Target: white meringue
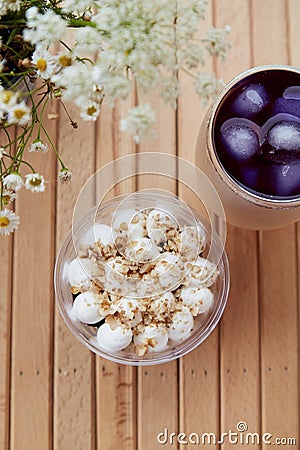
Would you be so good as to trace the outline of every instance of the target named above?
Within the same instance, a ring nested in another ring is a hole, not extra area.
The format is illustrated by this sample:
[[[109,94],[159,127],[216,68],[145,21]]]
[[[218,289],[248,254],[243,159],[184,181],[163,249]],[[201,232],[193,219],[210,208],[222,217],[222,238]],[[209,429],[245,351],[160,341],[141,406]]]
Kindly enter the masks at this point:
[[[172,322],[169,326],[169,338],[176,343],[187,339],[190,335],[194,326],[194,320],[192,315],[188,308],[184,307],[181,311],[177,311],[171,316]]]
[[[194,286],[199,287],[200,284],[202,288],[203,287],[210,287],[216,280],[219,274],[219,272],[216,265],[210,261],[202,257],[198,257],[194,263],[191,268],[186,264],[186,271],[187,275],[185,279],[183,284],[187,286]]]
[[[165,292],[160,295],[159,296],[152,299],[150,305],[150,310],[156,313],[158,316],[167,314],[174,309],[175,305],[175,298],[172,292]]]
[[[214,297],[213,293],[206,287],[197,287],[189,286],[191,287],[182,288],[180,296],[183,302],[184,306],[188,307],[194,316],[197,316],[198,314],[202,314],[208,311],[211,307],[213,303]]]
[[[175,219],[168,213],[162,210],[158,209],[153,209],[148,215],[146,223],[147,232],[149,237],[156,243],[163,242],[167,241],[167,238],[165,234],[168,230],[177,228],[177,224]]]
[[[95,242],[100,241],[100,243],[104,246],[109,245],[107,244],[113,245],[114,243],[112,232],[111,228],[104,224],[96,223],[80,238],[79,243],[80,245],[84,245],[89,246],[94,244]]]
[[[87,291],[80,294],[76,297],[74,301],[72,310],[76,318],[82,322],[89,324],[93,324],[98,322],[104,318],[101,314],[99,309],[100,307],[100,302],[98,296],[90,291]]]
[[[135,298],[129,297],[123,297],[117,302],[116,307],[116,311],[117,311],[124,314],[127,318],[132,319],[133,319],[138,312],[142,309],[141,306],[140,302]]]
[[[153,324],[145,326],[142,332],[134,336],[134,344],[138,346],[141,345],[147,345],[148,349],[148,353],[164,351],[167,347],[169,337],[167,329],[165,327]]]
[[[129,240],[134,240],[138,238],[146,237],[146,228],[145,230],[146,221],[145,216],[143,212],[139,212],[133,209],[129,209],[119,208],[113,218],[113,229],[117,236],[129,236]]]
[[[156,246],[150,239],[146,238],[139,238],[139,239],[129,242],[125,249],[125,256],[130,260],[136,262],[148,262],[152,261],[160,255],[160,251]]]
[[[81,286],[88,287],[93,274],[93,269],[95,269],[94,263],[91,259],[85,258],[76,258],[67,265],[66,269],[67,279],[71,286]]]
[[[97,335],[97,340],[99,345],[104,349],[108,351],[114,352],[119,351],[127,347],[131,343],[132,339],[132,330],[124,326],[119,326],[113,330],[108,323],[105,323],[99,327]]]
[[[181,283],[183,275],[183,271],[184,267],[183,263],[180,257],[175,254],[168,252],[164,252],[158,259],[156,264],[154,268],[154,271],[159,278],[159,282],[161,287],[169,289],[173,288]]]
[[[179,252],[181,256],[189,260],[195,260],[199,254],[205,249],[206,241],[206,236],[205,232],[202,227],[199,226],[195,227],[190,226],[183,228],[180,233],[180,243]]]

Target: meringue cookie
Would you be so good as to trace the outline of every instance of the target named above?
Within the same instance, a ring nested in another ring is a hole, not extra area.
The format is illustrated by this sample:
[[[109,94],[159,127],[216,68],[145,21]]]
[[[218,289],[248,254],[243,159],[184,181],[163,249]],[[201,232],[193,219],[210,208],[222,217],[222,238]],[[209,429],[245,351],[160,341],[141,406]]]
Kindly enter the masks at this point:
[[[205,232],[202,227],[199,226],[195,227],[190,226],[183,228],[180,232],[180,242],[179,251],[180,255],[186,259],[191,260],[191,259],[195,260],[199,253],[203,252],[205,248],[206,242],[206,236]]]
[[[129,235],[129,239],[134,240],[138,238],[146,237],[146,227],[145,229],[146,220],[145,216],[143,212],[139,212],[133,209],[129,209],[119,208],[113,218],[113,229],[117,236],[125,236]]]
[[[121,313],[122,313],[129,319],[133,319],[138,312],[142,310],[140,303],[136,298],[128,297],[123,297],[117,302],[116,306],[116,310]]]
[[[67,264],[66,271],[67,277],[69,282],[71,286],[79,286],[88,287],[93,274],[93,269],[95,269],[95,265],[91,259],[83,258],[76,258]]]
[[[76,318],[82,322],[89,324],[93,324],[98,322],[104,318],[101,314],[99,309],[100,305],[99,299],[97,295],[89,291],[87,291],[78,295],[75,299],[73,305],[72,311]]]
[[[148,353],[164,351],[167,347],[169,337],[168,332],[166,328],[160,325],[151,324],[146,326],[145,326],[142,332],[134,336],[134,344],[137,346],[143,345],[147,346]]]
[[[113,245],[114,243],[112,232],[111,228],[105,224],[95,223],[81,238],[79,241],[80,246],[81,245],[90,246],[99,241],[103,246],[110,245],[108,244]]]
[[[159,296],[152,299],[151,300],[150,307],[150,311],[152,311],[159,316],[168,314],[174,309],[175,305],[175,298],[172,292],[165,292],[160,295]]]
[[[208,311],[211,307],[213,303],[214,297],[213,293],[206,287],[197,287],[189,286],[191,287],[182,288],[180,296],[183,302],[184,306],[188,307],[194,316],[197,316],[198,314],[202,314]]]
[[[216,280],[219,274],[219,272],[216,265],[210,261],[202,257],[198,257],[192,267],[189,267],[189,264],[186,265],[187,272],[188,272],[183,284],[187,286],[194,286],[199,287],[200,284],[202,288],[203,287],[210,287]]]
[[[158,276],[160,285],[164,288],[168,288],[169,289],[173,288],[181,283],[182,279],[184,266],[182,260],[175,254],[168,252],[164,252],[158,259],[154,269],[155,274]]]
[[[187,339],[190,335],[194,326],[194,320],[192,315],[188,308],[184,307],[183,306],[182,310],[174,312],[171,317],[172,322],[169,326],[169,338],[176,343]]]
[[[132,339],[132,331],[130,328],[123,326],[119,326],[114,329],[112,329],[108,323],[105,323],[99,327],[97,334],[97,341],[101,347],[108,351],[114,352],[119,351],[127,347],[131,343]]]
[[[167,241],[166,232],[171,229],[177,229],[177,224],[175,219],[169,214],[162,210],[158,209],[153,209],[148,215],[146,223],[147,232],[149,237],[156,243],[163,242]]]
[[[154,244],[150,239],[146,238],[140,238],[136,240],[129,242],[125,249],[125,256],[132,261],[137,262],[147,262],[152,261],[160,255],[159,249]]]

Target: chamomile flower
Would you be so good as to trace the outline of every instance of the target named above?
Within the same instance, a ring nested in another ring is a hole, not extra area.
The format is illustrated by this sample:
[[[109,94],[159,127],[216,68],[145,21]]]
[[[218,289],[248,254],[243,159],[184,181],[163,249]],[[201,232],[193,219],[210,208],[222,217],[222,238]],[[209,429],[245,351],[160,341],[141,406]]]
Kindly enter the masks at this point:
[[[49,79],[53,73],[55,68],[55,64],[53,58],[46,48],[42,46],[37,46],[35,51],[32,56],[32,61],[35,65],[37,69],[37,75],[44,79]]]
[[[0,161],[2,159],[5,151],[6,150],[2,147],[0,147]]]
[[[48,152],[48,145],[40,140],[38,137],[31,145],[28,151],[31,152],[37,152],[42,153],[44,154]]]
[[[22,188],[23,184],[23,181],[21,175],[20,175],[16,172],[14,172],[4,177],[2,181],[3,185],[7,190],[18,191]]]
[[[69,169],[65,168],[62,168],[59,173],[58,178],[62,185],[63,184],[70,184],[72,181],[73,177],[72,173]]]
[[[85,121],[96,121],[96,120],[100,113],[100,105],[93,101],[85,101],[83,102],[82,102],[80,106],[81,106],[80,114],[81,118]]]
[[[8,209],[5,209],[0,211],[0,234],[4,235],[8,235],[15,230],[18,226],[20,222],[20,220],[18,216],[12,211]]]
[[[2,194],[2,201],[5,206],[11,203],[17,198],[17,194],[15,192],[7,190],[4,190]]]
[[[45,188],[45,184],[44,177],[41,175],[37,173],[30,173],[32,174],[27,174],[25,177],[25,188],[32,191],[33,192],[44,192]]]
[[[0,88],[0,112],[1,110],[6,112],[16,104],[18,96],[17,95],[17,94],[10,90],[7,90],[2,88],[1,90]]]
[[[30,110],[28,106],[26,105],[25,100],[21,102],[16,104],[9,108],[7,120],[9,124],[23,125],[27,125],[30,121],[31,119]]]

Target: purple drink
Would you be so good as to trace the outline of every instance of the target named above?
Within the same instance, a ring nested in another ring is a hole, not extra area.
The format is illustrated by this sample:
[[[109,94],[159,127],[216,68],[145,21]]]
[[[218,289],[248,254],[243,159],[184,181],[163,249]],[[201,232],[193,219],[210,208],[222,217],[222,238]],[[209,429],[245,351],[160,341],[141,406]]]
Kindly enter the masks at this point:
[[[232,87],[219,105],[215,118],[213,132],[213,143],[220,162],[228,174],[237,182],[252,191],[266,196],[279,197],[292,197],[300,195],[300,77],[298,73],[274,69],[251,74],[237,83]]]

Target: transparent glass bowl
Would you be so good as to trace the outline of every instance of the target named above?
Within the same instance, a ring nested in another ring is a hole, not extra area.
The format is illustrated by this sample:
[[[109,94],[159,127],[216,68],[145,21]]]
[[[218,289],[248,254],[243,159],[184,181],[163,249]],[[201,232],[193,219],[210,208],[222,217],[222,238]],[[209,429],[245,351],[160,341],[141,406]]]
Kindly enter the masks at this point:
[[[184,355],[194,349],[206,339],[216,326],[220,319],[224,310],[228,296],[230,279],[228,260],[221,242],[215,232],[212,241],[209,227],[202,218],[198,216],[196,211],[189,209],[196,219],[201,222],[207,236],[207,244],[204,254],[205,258],[209,252],[209,260],[217,264],[219,275],[216,281],[210,288],[214,295],[214,302],[209,312],[194,317],[194,328],[190,336],[185,341],[169,346],[165,351],[146,353],[143,357],[138,356],[129,348],[116,352],[109,352],[102,349],[97,342],[97,327],[83,323],[73,318],[72,311],[73,298],[65,269],[67,263],[77,257],[75,248],[80,237],[97,222],[109,225],[116,209],[124,200],[126,196],[118,196],[109,201],[103,202],[100,209],[94,208],[76,224],[66,237],[59,251],[56,262],[54,278],[57,305],[66,324],[73,334],[90,350],[103,357],[115,362],[130,365],[153,365],[171,361]],[[160,207],[163,203],[164,209],[174,215],[179,223],[189,225],[186,211],[182,206],[182,202],[175,197],[158,194],[145,198],[141,194],[138,198],[132,197],[130,207],[144,208],[148,207]]]

